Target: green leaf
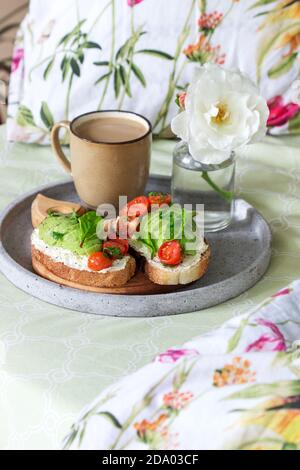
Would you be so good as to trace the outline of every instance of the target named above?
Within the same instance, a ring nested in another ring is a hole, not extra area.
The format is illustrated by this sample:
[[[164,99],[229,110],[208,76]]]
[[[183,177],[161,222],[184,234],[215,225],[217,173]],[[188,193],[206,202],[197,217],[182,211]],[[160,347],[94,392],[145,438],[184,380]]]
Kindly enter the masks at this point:
[[[64,236],[64,234],[62,233],[57,232],[53,231],[52,233],[52,237],[56,240],[62,240]]]
[[[132,70],[134,74],[143,86],[144,87],[146,87],[146,81],[144,76],[141,70],[136,64],[132,63]]]
[[[98,43],[90,41],[89,41],[85,43],[84,43],[83,47],[89,49],[97,49],[102,50],[102,48]]]
[[[97,231],[97,226],[101,219],[102,221],[102,217],[97,215],[95,211],[89,211],[78,219],[79,223],[80,235],[81,246],[83,244],[85,240],[91,237],[95,236],[95,235]]]
[[[67,437],[64,443],[63,448],[64,450],[68,450],[75,440],[77,436],[78,433],[77,430],[74,429]]]
[[[86,22],[86,19],[82,20],[73,28],[73,30],[68,33],[59,41],[58,46],[64,44],[66,45],[72,37],[76,35],[80,30],[82,25]]]
[[[83,64],[85,59],[84,55],[83,53],[79,53],[77,56],[80,63]]]
[[[94,62],[94,65],[99,66],[108,66],[109,64],[109,62],[107,61],[101,61],[97,62]]]
[[[289,410],[300,410],[300,401],[296,402],[294,402],[286,403],[282,405],[275,406],[270,408],[267,408],[266,411],[272,411]]]
[[[289,71],[292,67],[298,55],[298,53],[296,52],[287,57],[285,57],[269,70],[268,73],[269,78],[273,78],[274,79],[279,77],[283,75]]]
[[[127,80],[125,87],[125,91],[128,97],[132,98],[132,94],[129,80]]]
[[[23,105],[20,105],[18,110],[17,117],[17,123],[22,127],[30,126],[35,127],[36,127],[36,123],[35,123],[33,115],[30,109],[27,107]]]
[[[120,76],[123,84],[126,85],[126,71],[123,65],[120,65],[119,69],[120,71]]]
[[[55,58],[53,58],[48,64],[44,72],[43,76],[44,80],[47,80],[48,77],[50,72],[52,69],[55,62]]]
[[[293,31],[297,30],[300,26],[300,22],[298,20],[297,22],[289,23],[281,28],[280,33],[277,32],[270,37],[269,36],[264,39],[264,41],[259,44],[259,51],[257,59],[257,73],[258,81],[260,78],[261,68],[264,61],[267,56],[272,50],[272,49],[276,49],[277,45],[281,40],[289,31]]]
[[[123,84],[124,85],[126,94],[131,98],[132,96],[129,79],[129,77],[126,73],[126,71],[123,65],[120,65],[119,68],[120,77]]]
[[[103,253],[107,255],[108,255],[108,257],[118,258],[122,258],[122,253],[120,248],[116,247],[106,247],[103,249]]]
[[[287,451],[290,450],[297,450],[299,449],[298,445],[294,443],[287,442],[283,444],[282,449],[283,450]]]
[[[245,328],[247,325],[248,321],[245,319],[246,320],[242,320],[240,325],[239,327],[231,338],[228,343],[227,352],[227,353],[231,353],[238,345],[243,333]]]
[[[165,52],[153,49],[145,49],[135,52],[138,54],[146,54],[154,56],[168,60],[174,60],[174,57],[169,54]]]
[[[230,395],[223,400],[244,399],[253,399],[262,397],[273,396],[287,397],[300,395],[300,380],[288,380],[286,381],[281,381],[274,383],[262,383],[253,385]]]
[[[273,3],[278,0],[259,0],[248,8],[250,9],[248,10],[252,9],[262,6],[267,5],[271,3]]]
[[[96,86],[98,84],[107,78],[112,74],[112,71],[109,72],[101,76],[95,83]]]
[[[70,63],[73,73],[79,77],[80,77],[80,68],[77,62],[74,58],[72,58]]]
[[[116,68],[114,74],[114,85],[115,97],[118,98],[120,92],[122,80],[120,70],[119,68]]]
[[[61,62],[62,78],[63,83],[64,82],[67,76],[70,69],[70,60],[66,55]]]
[[[99,412],[97,414],[106,418],[116,427],[119,429],[122,429],[122,425],[121,424],[118,420],[112,413],[108,412]]]
[[[290,133],[294,134],[298,134],[300,131],[300,111],[289,121],[288,125],[288,129]]]
[[[71,37],[70,33],[69,33],[65,35],[64,35],[58,43],[57,47],[58,47],[63,44],[67,44],[67,43]]]
[[[122,59],[126,57],[132,47],[133,43],[133,38],[131,37],[120,47],[116,54],[116,61],[120,58]]]
[[[41,118],[47,129],[51,130],[53,128],[54,124],[54,119],[52,114],[49,108],[47,103],[44,101],[43,100],[41,108],[40,113]]]

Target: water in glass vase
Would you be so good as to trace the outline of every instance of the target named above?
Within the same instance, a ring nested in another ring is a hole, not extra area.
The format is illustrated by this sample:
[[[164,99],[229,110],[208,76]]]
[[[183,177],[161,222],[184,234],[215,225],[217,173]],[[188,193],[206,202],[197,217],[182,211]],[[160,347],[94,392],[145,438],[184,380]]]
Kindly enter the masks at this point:
[[[230,223],[232,218],[234,207],[235,158],[234,153],[227,161],[217,165],[205,165],[193,159],[188,150],[188,146],[181,141],[175,148],[173,161],[172,192],[173,200],[181,205],[188,204],[204,204],[204,219],[205,231],[210,232],[218,231],[227,227]]]

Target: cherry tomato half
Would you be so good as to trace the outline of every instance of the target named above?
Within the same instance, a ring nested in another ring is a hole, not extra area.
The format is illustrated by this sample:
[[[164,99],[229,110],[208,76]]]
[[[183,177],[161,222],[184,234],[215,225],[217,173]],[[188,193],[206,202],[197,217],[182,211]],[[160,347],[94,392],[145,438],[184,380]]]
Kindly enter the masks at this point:
[[[147,214],[150,206],[148,198],[145,196],[140,196],[135,198],[124,206],[120,212],[120,216],[127,216],[129,220],[133,220],[135,218],[143,216]]]
[[[127,254],[129,247],[127,240],[117,239],[113,240],[109,240],[103,244],[103,252],[113,259],[117,259],[121,258]]]
[[[150,205],[156,205],[160,206],[164,204],[169,205],[171,204],[172,200],[171,195],[167,193],[153,192],[151,193],[149,193],[148,197]]]
[[[163,264],[168,265],[174,266],[180,264],[182,260],[182,250],[179,242],[175,240],[171,240],[173,241],[168,241],[162,244],[158,252],[158,256],[160,260]]]
[[[103,252],[96,252],[89,256],[88,261],[88,267],[93,271],[101,271],[101,270],[110,268],[112,266],[113,262],[109,257],[105,256]]]

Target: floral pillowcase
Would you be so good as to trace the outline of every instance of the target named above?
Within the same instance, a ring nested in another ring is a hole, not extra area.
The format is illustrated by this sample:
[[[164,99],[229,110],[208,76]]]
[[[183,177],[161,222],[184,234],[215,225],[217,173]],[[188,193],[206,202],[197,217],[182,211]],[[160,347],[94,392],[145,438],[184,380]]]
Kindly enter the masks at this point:
[[[193,74],[195,67],[208,62],[218,63],[228,68],[239,68],[259,84],[262,93],[268,100],[270,115],[268,123],[270,134],[300,133],[300,108],[293,100],[291,84],[299,75],[300,63],[298,59],[300,27],[300,3],[286,0],[186,0],[183,7],[182,0],[83,0],[43,0],[31,0],[29,12],[22,24],[17,37],[12,68],[9,98],[8,138],[15,141],[49,143],[49,133],[54,123],[62,119],[71,119],[84,112],[99,109],[123,109],[135,111],[146,116],[152,121],[154,132],[162,137],[170,136],[169,123],[177,112],[176,96],[186,88]]]

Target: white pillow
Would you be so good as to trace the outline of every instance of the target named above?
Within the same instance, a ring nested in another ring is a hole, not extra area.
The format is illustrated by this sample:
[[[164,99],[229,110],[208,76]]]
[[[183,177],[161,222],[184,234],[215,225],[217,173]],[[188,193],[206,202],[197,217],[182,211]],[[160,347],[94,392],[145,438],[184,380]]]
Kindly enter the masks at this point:
[[[216,61],[230,68],[237,67],[259,81],[263,94],[271,100],[272,110],[271,128],[273,132],[298,132],[300,125],[299,107],[291,102],[290,84],[299,74],[299,62],[297,57],[298,11],[295,2],[284,8],[282,1],[264,1],[244,0],[240,2],[229,0],[202,2],[194,0],[85,0],[31,0],[28,14],[24,20],[17,37],[11,78],[9,100],[8,139],[29,142],[49,143],[49,132],[54,122],[64,119],[71,119],[80,114],[97,109],[127,109],[143,114],[152,121],[156,133],[163,135],[177,109],[175,102],[176,94],[188,84],[195,67],[204,62]],[[196,46],[188,48],[191,43]]]

